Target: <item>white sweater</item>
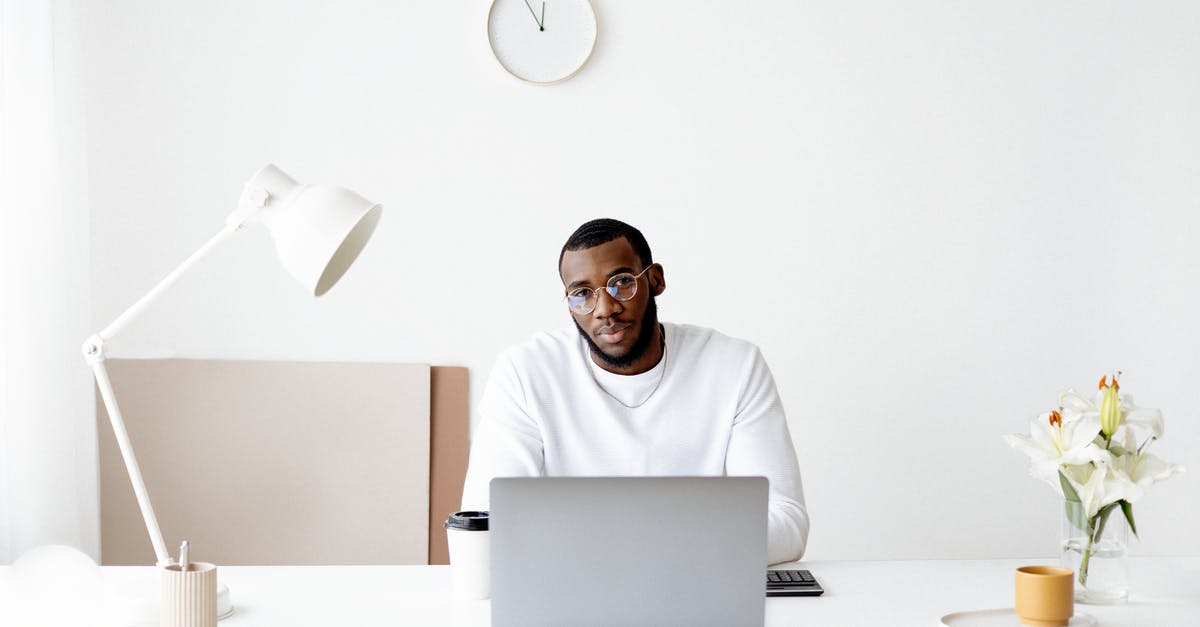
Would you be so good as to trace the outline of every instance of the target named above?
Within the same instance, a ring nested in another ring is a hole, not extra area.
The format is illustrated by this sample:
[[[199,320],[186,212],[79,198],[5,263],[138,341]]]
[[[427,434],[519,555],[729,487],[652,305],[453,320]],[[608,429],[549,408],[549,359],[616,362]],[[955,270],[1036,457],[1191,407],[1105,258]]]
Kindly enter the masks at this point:
[[[809,523],[796,456],[783,409],[770,370],[756,346],[709,329],[666,323],[666,357],[652,370],[631,377],[610,373],[594,365],[587,345],[574,326],[536,335],[530,342],[507,349],[497,360],[479,406],[480,421],[475,428],[463,496],[464,510],[489,510],[489,481],[497,476],[763,476],[769,479],[769,564],[799,559],[805,550]],[[629,405],[647,401],[632,410],[613,399],[613,395]]]

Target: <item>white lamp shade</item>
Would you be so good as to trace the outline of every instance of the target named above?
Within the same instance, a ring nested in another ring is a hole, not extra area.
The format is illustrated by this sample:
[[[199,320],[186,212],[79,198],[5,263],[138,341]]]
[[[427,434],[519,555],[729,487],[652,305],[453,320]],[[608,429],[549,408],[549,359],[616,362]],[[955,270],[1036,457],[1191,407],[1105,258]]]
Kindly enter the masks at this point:
[[[261,222],[270,230],[281,264],[299,282],[317,298],[327,292],[342,276],[358,256],[373,233],[380,217],[382,207],[347,189],[333,186],[300,184],[274,165],[267,165],[246,184],[239,207],[260,207],[253,219]]]

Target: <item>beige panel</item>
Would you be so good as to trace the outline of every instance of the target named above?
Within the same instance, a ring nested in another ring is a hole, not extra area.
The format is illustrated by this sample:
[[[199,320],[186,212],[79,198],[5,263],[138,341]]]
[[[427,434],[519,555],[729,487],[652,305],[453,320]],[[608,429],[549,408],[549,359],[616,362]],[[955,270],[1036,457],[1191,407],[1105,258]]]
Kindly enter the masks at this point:
[[[459,510],[468,460],[469,396],[467,367],[432,367],[431,427],[431,477],[430,481],[429,564],[449,564],[449,556],[445,533],[442,524],[450,513]]]
[[[108,367],[168,548],[174,551],[183,537],[191,541],[193,559],[223,564],[423,564],[428,559],[430,373],[427,365],[269,362],[206,360],[109,360]],[[102,562],[106,564],[150,564],[155,558],[102,402],[97,401],[100,425]]]

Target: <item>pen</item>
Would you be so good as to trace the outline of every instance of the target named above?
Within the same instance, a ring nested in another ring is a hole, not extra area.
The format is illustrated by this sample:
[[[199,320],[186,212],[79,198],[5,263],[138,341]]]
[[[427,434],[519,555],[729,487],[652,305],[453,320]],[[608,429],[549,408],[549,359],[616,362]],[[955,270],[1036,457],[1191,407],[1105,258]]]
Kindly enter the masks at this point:
[[[187,540],[183,540],[181,545],[179,561],[180,571],[184,572],[188,571],[190,566],[189,561],[189,544]]]

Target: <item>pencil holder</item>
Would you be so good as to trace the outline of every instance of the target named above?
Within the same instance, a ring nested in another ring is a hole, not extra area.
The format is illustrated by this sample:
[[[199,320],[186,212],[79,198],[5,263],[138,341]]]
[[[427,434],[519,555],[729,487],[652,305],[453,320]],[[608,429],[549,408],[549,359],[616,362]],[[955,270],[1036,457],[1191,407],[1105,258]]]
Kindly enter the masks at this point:
[[[188,570],[182,571],[179,565],[170,565],[162,568],[161,609],[161,627],[217,627],[217,570],[215,564],[200,562],[189,564]]]

